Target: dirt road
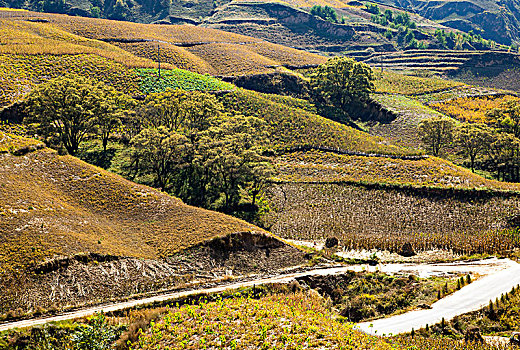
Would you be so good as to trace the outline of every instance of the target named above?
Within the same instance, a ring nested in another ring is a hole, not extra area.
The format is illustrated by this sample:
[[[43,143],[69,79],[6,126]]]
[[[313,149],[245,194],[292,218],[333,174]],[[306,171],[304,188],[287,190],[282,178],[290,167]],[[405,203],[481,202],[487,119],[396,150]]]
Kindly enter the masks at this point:
[[[274,277],[260,278],[244,282],[238,282],[211,288],[168,293],[140,299],[90,307],[56,316],[46,317],[12,322],[0,324],[0,331],[16,328],[30,327],[47,323],[84,317],[102,311],[107,312],[128,309],[136,306],[158,302],[166,301],[203,293],[209,294],[270,283],[287,283],[299,277],[314,275],[330,275],[339,274],[349,271],[380,271],[390,273],[410,273],[427,276],[450,273],[472,273],[486,276],[450,296],[434,304],[432,310],[415,311],[387,319],[372,322],[373,326],[368,323],[359,324],[360,329],[370,333],[384,334],[404,332],[414,328],[418,329],[422,325],[435,323],[443,317],[450,319],[456,315],[477,309],[503,293],[507,292],[514,286],[520,283],[520,265],[508,259],[487,259],[482,261],[441,264],[426,264],[422,265],[406,264],[388,264],[376,266],[358,265],[324,268],[320,268],[303,272],[282,274]]]
[[[498,298],[504,293],[508,292],[514,287],[520,284],[520,264],[507,259],[503,259],[503,269],[491,273],[466,286],[460,290],[447,297],[440,300],[433,304],[431,309],[413,311],[400,315],[388,318],[357,324],[359,329],[371,334],[386,335],[409,332],[413,329],[418,329],[427,325],[431,325],[439,322],[444,318],[449,321],[456,316],[473,311],[477,310],[489,304],[489,301]]]

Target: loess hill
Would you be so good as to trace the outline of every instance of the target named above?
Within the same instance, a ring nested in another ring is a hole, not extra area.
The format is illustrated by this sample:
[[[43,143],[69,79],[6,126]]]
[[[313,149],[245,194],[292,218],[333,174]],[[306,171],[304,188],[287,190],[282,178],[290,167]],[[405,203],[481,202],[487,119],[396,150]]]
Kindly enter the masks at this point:
[[[96,302],[180,285],[194,280],[203,281],[226,275],[226,269],[239,273],[246,273],[293,265],[303,261],[303,253],[278,241],[260,229],[243,221],[218,213],[185,205],[180,200],[148,187],[136,184],[69,156],[62,156],[46,148],[16,156],[19,150],[31,150],[35,142],[2,133],[0,137],[0,179],[0,276],[0,314],[11,310],[11,318],[43,308],[49,310],[65,306]]]
[[[233,75],[273,71],[276,66],[299,66],[322,63],[325,59],[317,55],[285,47],[247,36],[225,32],[213,29],[184,25],[156,25],[80,17],[24,11],[0,10],[0,19],[3,30],[0,39],[3,45],[0,52],[14,54],[86,54],[93,53],[132,67],[156,67],[158,59],[158,46],[161,60],[166,68],[174,66],[201,73],[216,75]]]

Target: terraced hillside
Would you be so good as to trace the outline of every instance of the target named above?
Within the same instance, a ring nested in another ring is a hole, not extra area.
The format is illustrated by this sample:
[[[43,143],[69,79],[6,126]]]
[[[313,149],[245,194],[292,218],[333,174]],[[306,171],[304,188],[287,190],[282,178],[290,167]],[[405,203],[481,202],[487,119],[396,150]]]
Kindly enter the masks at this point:
[[[517,60],[518,55],[501,51],[491,52],[487,51],[447,50],[405,50],[407,51],[387,52],[353,51],[346,54],[358,60],[369,64],[375,67],[393,71],[406,73],[416,71],[424,71],[441,74],[460,74],[460,71],[473,67],[474,69],[480,67],[482,72],[488,69],[500,72],[508,69],[504,66],[515,65],[511,61]]]
[[[317,152],[287,154],[274,160],[278,170],[277,181],[269,190],[270,205],[272,209],[267,220],[267,225],[273,232],[286,238],[315,240],[335,236],[348,248],[375,248],[399,251],[404,243],[411,243],[415,250],[450,249],[463,254],[504,251],[520,246],[520,236],[518,231],[509,231],[520,214],[520,187],[516,184],[509,184],[488,180],[443,160],[435,158],[404,160],[375,157],[360,157]]]
[[[226,215],[185,205],[179,200],[153,189],[136,184],[69,156],[60,156],[47,148],[17,156],[19,148],[34,146],[34,142],[2,133],[0,137],[0,149],[10,151],[0,155],[0,235],[1,239],[0,268],[1,275],[0,314],[11,310],[9,317],[87,303],[95,303],[160,289],[178,287],[193,280],[204,281],[224,277],[229,269],[235,274],[268,271],[303,261],[303,253],[276,240],[257,227]]]
[[[258,39],[211,29],[188,26],[149,25],[105,20],[21,11],[0,10],[0,23],[3,29],[0,35],[0,55],[28,55],[32,57],[40,55],[94,55],[110,60],[107,65],[119,64],[129,68],[156,68],[159,54],[163,68],[181,68],[204,74],[221,75],[236,75],[252,73],[273,72],[277,67],[288,66],[303,66],[323,63],[325,58],[312,54],[265,42]]]

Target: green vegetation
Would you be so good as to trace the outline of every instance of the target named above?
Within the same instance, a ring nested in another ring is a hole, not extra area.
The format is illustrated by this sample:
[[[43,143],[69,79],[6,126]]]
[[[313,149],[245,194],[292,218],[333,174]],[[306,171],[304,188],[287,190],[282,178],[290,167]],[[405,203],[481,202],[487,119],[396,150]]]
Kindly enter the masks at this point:
[[[82,141],[91,133],[97,132],[101,137],[105,152],[110,134],[121,124],[120,118],[125,109],[132,108],[134,103],[129,97],[102,83],[80,77],[73,76],[57,78],[40,85],[29,94],[24,102],[30,117],[25,123],[33,122],[37,124],[36,128],[46,139],[51,144],[56,144],[54,137],[72,156],[76,153]]]
[[[231,90],[235,89],[234,85],[227,83],[221,81],[208,75],[202,75],[190,72],[186,70],[179,69],[167,70],[161,70],[160,80],[158,69],[137,69],[136,72],[140,77],[139,85],[139,89],[145,94],[164,91],[168,88],[179,89],[190,91],[196,90],[205,91],[212,91]]]
[[[329,21],[333,23],[338,23],[339,21],[337,13],[334,9],[327,5],[323,6],[318,5],[314,5],[310,10],[310,14],[317,16],[325,20]],[[343,21],[344,23],[344,18]]]
[[[471,45],[476,46],[480,49],[487,48],[493,48],[497,46],[495,42],[488,40],[483,39],[480,34],[475,35],[472,30],[468,33],[450,31],[449,33],[446,33],[444,29],[437,29],[435,32],[435,37],[440,48],[447,49],[459,50],[464,49],[466,45]]]
[[[390,72],[383,72],[383,75],[375,74],[376,79],[374,82],[377,92],[392,93],[407,95],[418,95],[427,93],[431,93],[442,90],[454,88],[462,85],[461,83],[450,80],[448,80],[437,78],[430,78],[407,75]]]
[[[410,19],[410,15],[406,12],[398,12],[396,13],[389,9],[387,9],[383,12],[381,12],[378,5],[369,3],[366,10],[370,13],[372,13],[371,20],[373,22],[396,30],[396,32],[389,29],[385,32],[385,37],[390,40],[395,36],[398,44],[403,47],[409,49],[426,49],[428,46],[427,42],[419,41],[415,38],[414,30],[417,30],[417,24]]]
[[[365,106],[370,94],[374,89],[372,69],[366,64],[357,62],[351,58],[341,57],[335,57],[330,59],[325,63],[319,66],[311,73],[310,78],[311,85],[318,95],[316,99],[322,109],[326,110],[326,114],[332,113],[334,119],[345,119],[345,115]]]
[[[89,317],[81,323],[63,323],[31,328],[29,334],[24,334],[24,331],[18,332],[11,332],[11,334],[0,335],[0,345],[4,349],[8,350],[15,349],[40,350],[44,349],[61,350],[108,350],[113,349],[113,345],[120,336],[124,330],[124,326],[109,324],[107,317],[102,312]]]
[[[264,297],[258,300],[246,297],[242,297],[195,305],[186,305],[170,309],[159,322],[153,324],[149,331],[139,337],[135,349],[153,349],[170,347],[174,349],[197,349],[201,347],[216,348],[268,348],[277,347],[296,348],[300,346],[310,349],[319,349],[325,347],[332,347],[338,349],[392,349],[389,345],[382,340],[353,330],[351,324],[341,324],[331,320],[331,313],[324,306],[322,298],[311,292],[304,293],[300,292],[292,295],[276,294]]]
[[[147,282],[133,283],[140,278],[134,275],[119,281],[117,288],[100,283],[91,280],[86,293],[73,288],[68,292],[52,294],[52,273],[35,276],[32,272],[34,267],[53,257],[72,257],[87,252],[104,256],[140,258],[158,261],[162,258],[171,257],[180,251],[214,238],[237,232],[261,231],[259,228],[222,214],[188,206],[177,199],[153,189],[133,183],[113,174],[69,156],[60,156],[48,149],[26,154],[25,158],[2,154],[0,197],[0,218],[10,218],[0,220],[0,232],[17,232],[17,235],[3,235],[0,256],[0,272],[2,276],[2,302],[0,313],[11,311],[20,316],[37,308],[53,309],[65,303],[74,304],[95,300],[121,297],[155,288]],[[183,281],[160,278],[159,282],[174,285]],[[20,231],[14,231],[20,227],[26,227]]]
[[[437,156],[442,149],[450,145],[454,146],[451,152],[458,152],[469,160],[469,166],[473,171],[477,168],[492,173],[498,180],[516,182],[520,179],[519,170],[518,148],[520,144],[520,103],[515,99],[508,99],[498,107],[487,111],[485,119],[487,124],[463,123],[454,130],[455,124],[453,120],[442,118],[436,118],[422,121],[419,127],[423,142],[431,153]]]

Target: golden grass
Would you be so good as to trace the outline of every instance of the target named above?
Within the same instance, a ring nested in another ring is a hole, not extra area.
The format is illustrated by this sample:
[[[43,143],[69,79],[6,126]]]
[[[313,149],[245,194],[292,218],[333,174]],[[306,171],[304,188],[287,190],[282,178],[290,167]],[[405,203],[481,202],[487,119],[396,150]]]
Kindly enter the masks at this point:
[[[33,54],[95,54],[115,61],[130,67],[156,67],[158,42],[163,50],[164,68],[171,68],[175,67],[193,70],[197,72],[219,75],[232,75],[273,72],[276,66],[285,65],[299,66],[324,62],[325,58],[317,55],[277,45],[254,38],[207,28],[183,25],[153,25],[51,14],[28,12],[19,15],[1,16],[7,12],[0,11],[0,25],[3,29],[0,35],[0,53]],[[36,23],[23,20],[31,17],[48,20],[50,23]],[[118,39],[114,42],[105,42],[100,40]],[[142,42],[127,42],[133,40]]]
[[[482,123],[490,122],[485,114],[495,108],[500,108],[505,103],[513,101],[519,101],[520,98],[508,95],[504,96],[498,96],[489,95],[491,96],[457,98],[437,103],[432,104],[429,106],[456,119],[467,122]]]
[[[244,45],[239,45],[227,43],[210,43],[212,44],[199,45],[188,48],[188,51],[199,57],[204,57],[205,61],[216,70],[219,75],[237,75],[256,74],[266,72],[267,68],[281,64],[280,63],[263,56],[249,49]]]
[[[70,255],[86,252],[155,259],[168,256],[180,250],[215,237],[237,232],[261,230],[240,220],[222,214],[185,205],[180,200],[150,188],[135,184],[122,178],[69,156],[59,156],[54,152],[46,149],[20,157],[9,155],[0,155],[0,238],[0,273],[15,271],[21,272],[45,258],[57,255]]]
[[[246,297],[235,298],[197,305],[187,305],[171,308],[161,320],[153,324],[149,331],[141,335],[135,347],[137,349],[250,349],[352,349],[396,349],[381,339],[353,330],[353,324],[334,321],[332,313],[327,309],[324,299],[314,292],[299,293],[293,294],[277,294],[264,297],[258,300]]]
[[[464,84],[458,82],[436,78],[428,78],[406,75],[390,72],[383,72],[382,77],[380,72],[376,72],[376,79],[375,83],[377,92],[388,93],[395,93],[409,95],[429,93],[445,89],[453,88]]]
[[[375,157],[348,156],[316,151],[291,153],[275,158],[274,162],[278,170],[278,174],[275,179],[279,181],[296,182],[347,182],[378,183],[422,187],[422,186],[446,188],[469,189],[485,189],[505,191],[520,191],[520,184],[501,182],[484,178],[441,158],[434,157],[418,160],[406,160]]]
[[[110,59],[129,67],[155,67],[156,63],[149,59],[135,56],[113,45],[96,40],[85,38],[65,31],[47,23],[38,23],[5,19],[0,19],[0,27],[2,27],[0,34],[0,54],[27,54],[34,55],[51,54],[55,55],[88,54],[93,54]]]
[[[170,64],[175,67],[188,70],[202,74],[216,74],[216,71],[210,64],[200,57],[190,52],[184,48],[166,43],[142,42],[136,43],[113,43],[117,46],[140,57],[149,57],[156,60],[157,56],[157,47],[160,46],[160,54],[161,62],[164,63]]]

